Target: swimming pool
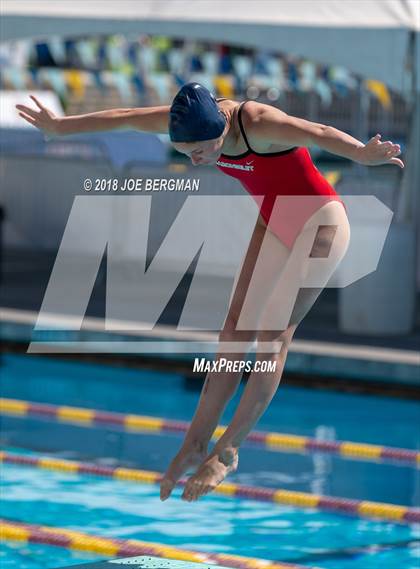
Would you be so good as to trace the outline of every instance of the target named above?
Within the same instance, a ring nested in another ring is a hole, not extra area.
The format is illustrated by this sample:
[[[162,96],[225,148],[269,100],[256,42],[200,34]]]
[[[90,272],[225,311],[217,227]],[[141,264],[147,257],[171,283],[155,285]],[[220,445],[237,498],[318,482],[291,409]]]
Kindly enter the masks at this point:
[[[125,481],[4,464],[2,468],[2,517],[34,524],[72,529],[114,538],[137,539],[205,552],[227,553],[332,569],[418,568],[420,556],[420,528],[414,524],[399,524],[226,496],[212,495],[195,504],[183,503],[178,489],[173,499],[161,504],[156,485],[140,485]],[[3,397],[60,405],[74,405],[89,408],[186,420],[190,419],[199,394],[199,390],[187,389],[180,375],[25,356],[4,356],[1,371]],[[419,502],[419,471],[411,465],[345,459],[333,454],[272,452],[266,449],[248,446],[241,451],[239,471],[229,479],[233,483],[413,506]],[[331,440],[337,439],[418,449],[417,427],[420,416],[418,402],[379,397],[354,395],[282,386],[258,426],[260,430],[284,432]],[[102,427],[77,426],[34,417],[3,417],[2,438],[7,450],[40,453],[74,459],[96,461],[109,465],[123,464],[161,473],[181,442],[179,434],[129,433]],[[96,555],[71,553],[60,548],[32,544],[20,546],[10,542],[4,546],[1,559],[2,567],[57,567],[98,559]],[[225,424],[229,419],[238,394],[223,416]]]

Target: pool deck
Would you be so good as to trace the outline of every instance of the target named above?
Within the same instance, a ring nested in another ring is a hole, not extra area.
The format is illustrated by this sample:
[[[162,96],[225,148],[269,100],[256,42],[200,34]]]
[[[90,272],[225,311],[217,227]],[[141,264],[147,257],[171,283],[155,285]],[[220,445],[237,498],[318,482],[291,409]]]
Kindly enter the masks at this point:
[[[420,302],[413,332],[404,336],[374,336],[346,334],[339,329],[337,319],[337,289],[326,289],[298,329],[285,368],[289,373],[397,383],[420,387],[420,356],[418,348],[420,344]],[[216,339],[216,334],[187,333],[177,330],[175,326],[178,318],[176,303],[170,303],[154,329],[143,333],[125,332],[123,336],[105,334],[103,322],[105,281],[98,276],[83,325],[84,336],[59,336],[68,345],[65,352],[75,353],[82,347],[78,342],[71,348],[69,340],[83,340],[84,350],[92,352],[93,344],[89,347],[89,339],[96,344],[96,353],[127,353],[127,345],[132,344],[131,353],[138,353],[138,340],[152,340],[152,344],[160,343],[158,348],[160,357],[174,357],[188,362],[199,353],[211,352],[199,349],[208,342],[213,343]],[[0,333],[3,340],[28,342],[31,338],[32,328],[37,316],[54,262],[54,255],[45,253],[24,252],[9,252],[4,256],[0,296]],[[44,340],[37,351],[56,353],[58,349]],[[61,329],[66,329],[65,321],[66,317],[57,315],[54,327],[58,324]],[[181,282],[178,292],[182,296],[189,282]],[[191,348],[191,341],[197,341],[197,348]],[[117,339],[122,340],[119,350]],[[182,342],[187,346],[183,353]],[[110,339],[114,341],[111,348]]]

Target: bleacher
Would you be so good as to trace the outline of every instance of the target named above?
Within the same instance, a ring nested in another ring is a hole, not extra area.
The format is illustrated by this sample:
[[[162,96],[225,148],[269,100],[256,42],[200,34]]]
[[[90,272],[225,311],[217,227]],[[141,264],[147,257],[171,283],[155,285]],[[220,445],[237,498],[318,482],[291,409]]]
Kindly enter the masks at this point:
[[[168,104],[182,83],[192,80],[199,81],[220,96],[237,99],[256,99],[279,107],[291,114],[334,126],[358,136],[359,117],[362,96],[368,99],[368,135],[380,131],[385,136],[403,142],[408,125],[409,107],[403,95],[390,91],[382,84],[361,79],[342,67],[327,67],[308,60],[282,54],[204,42],[191,42],[163,37],[143,36],[131,38],[116,36],[66,39],[27,44],[26,55],[17,64],[13,56],[14,43],[9,44],[9,52],[3,48],[1,60],[1,89],[52,89],[58,94],[67,114],[85,113],[105,108]]]

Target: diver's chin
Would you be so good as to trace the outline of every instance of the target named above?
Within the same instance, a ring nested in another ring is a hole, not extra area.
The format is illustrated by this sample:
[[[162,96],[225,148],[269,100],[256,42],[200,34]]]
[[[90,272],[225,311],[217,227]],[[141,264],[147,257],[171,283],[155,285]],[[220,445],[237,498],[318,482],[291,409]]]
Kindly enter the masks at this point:
[[[212,166],[216,165],[219,160],[221,156],[222,155],[218,155],[218,156],[214,158],[210,161],[209,161],[207,165],[212,165]]]
[[[212,166],[216,165],[220,157],[220,155],[216,157],[205,161],[201,161],[197,163],[191,163],[195,166]]]

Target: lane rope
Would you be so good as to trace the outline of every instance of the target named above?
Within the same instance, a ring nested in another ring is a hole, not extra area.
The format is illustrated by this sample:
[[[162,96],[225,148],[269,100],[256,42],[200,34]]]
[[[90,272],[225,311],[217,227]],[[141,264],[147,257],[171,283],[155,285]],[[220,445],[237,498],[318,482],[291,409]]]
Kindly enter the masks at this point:
[[[248,499],[303,508],[312,508],[336,514],[346,514],[359,517],[398,523],[420,523],[420,508],[415,508],[378,502],[349,499],[281,489],[274,489],[242,485],[231,483],[223,483],[215,488],[214,493],[221,495],[243,499]],[[112,467],[100,465],[93,463],[59,459],[47,456],[36,457],[19,453],[0,452],[0,463],[5,463],[46,469],[76,474],[87,474],[144,484],[159,484],[163,477],[161,473],[150,471],[121,467]],[[184,486],[187,479],[181,479],[176,486]]]
[[[131,433],[144,432],[156,434],[169,433],[185,433],[189,427],[189,422],[168,420],[162,418],[112,412],[68,406],[58,406],[14,399],[0,398],[0,414],[18,417],[44,417],[64,423],[82,426],[101,426],[114,429],[118,428]],[[335,454],[341,457],[369,461],[390,461],[399,462],[420,468],[420,452],[413,450],[347,441],[322,441],[308,437],[290,434],[272,432],[254,431],[247,437],[246,442],[270,451],[285,452],[321,452]],[[217,440],[224,432],[227,427],[220,425],[216,430],[212,439]]]
[[[113,557],[127,557],[139,555],[154,555],[165,558],[202,563],[219,564],[238,569],[312,569],[307,566],[272,561],[229,554],[216,554],[187,550],[158,543],[146,542],[135,539],[124,540],[124,539],[109,538],[61,528],[28,524],[0,518],[0,539],[6,541],[17,541],[52,545],[73,550],[92,552]]]

